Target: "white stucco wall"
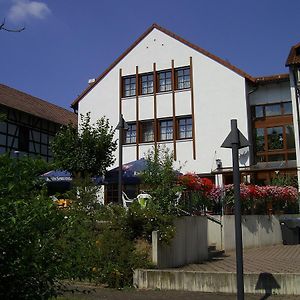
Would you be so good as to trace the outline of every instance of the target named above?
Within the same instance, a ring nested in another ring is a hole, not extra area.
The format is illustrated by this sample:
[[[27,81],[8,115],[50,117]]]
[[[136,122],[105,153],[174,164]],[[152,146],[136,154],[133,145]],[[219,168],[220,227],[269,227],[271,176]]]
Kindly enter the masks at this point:
[[[214,159],[221,158],[224,167],[231,166],[231,150],[219,148],[230,131],[230,119],[234,118],[238,119],[238,126],[244,135],[248,137],[246,101],[245,79],[241,76],[220,64],[165,34],[155,29],[147,36],[127,55],[79,102],[79,114],[91,113],[92,122],[104,115],[109,118],[111,125],[115,126],[118,122],[119,106],[119,71],[121,67],[123,76],[135,74],[136,65],[139,69],[139,73],[152,72],[155,61],[157,71],[171,68],[171,61],[174,60],[175,68],[188,65],[192,56],[193,63],[195,118],[196,150],[196,160],[193,160],[192,141],[177,141],[177,161],[186,162],[182,171],[191,171],[199,173],[206,173],[216,168]],[[177,91],[175,95],[176,109],[176,115],[191,115],[191,91]],[[157,94],[157,118],[172,117],[172,93],[167,93]],[[153,105],[153,95],[139,97],[139,120],[154,118]],[[126,121],[136,121],[136,104],[135,97],[122,100],[122,110]],[[135,159],[136,146],[124,146],[124,163]],[[140,156],[151,146],[147,144],[140,147]]]

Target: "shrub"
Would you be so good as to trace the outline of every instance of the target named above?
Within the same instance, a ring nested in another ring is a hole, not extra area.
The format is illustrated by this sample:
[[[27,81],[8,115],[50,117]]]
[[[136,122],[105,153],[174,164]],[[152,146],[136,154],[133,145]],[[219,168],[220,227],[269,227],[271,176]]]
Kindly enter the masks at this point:
[[[57,294],[57,290],[56,286],[59,278],[63,277],[63,272],[60,268],[61,257],[57,247],[57,240],[61,237],[64,220],[63,216],[50,199],[46,196],[42,189],[43,188],[36,176],[39,173],[45,171],[46,165],[45,161],[35,160],[29,158],[11,159],[6,155],[0,157],[0,266],[0,299],[47,299],[52,296]]]
[[[177,183],[177,178],[179,171],[173,169],[173,155],[168,148],[163,148],[157,147],[149,151],[146,156],[147,164],[147,168],[141,175],[142,180],[145,186],[149,191],[152,197],[152,202],[160,212],[167,214],[177,214],[177,211],[175,207],[175,202],[177,197],[176,193],[181,190]]]
[[[184,188],[184,195],[183,199],[182,208],[191,212],[194,213],[202,211],[211,210],[215,208],[215,202],[209,197],[209,193],[210,193],[214,186],[211,180],[207,178],[202,178],[198,175],[193,173],[188,173],[183,175],[179,176],[178,180],[178,184]]]
[[[268,212],[267,203],[271,203],[275,210],[285,212],[291,212],[298,213],[298,199],[299,195],[297,189],[291,186],[264,186],[250,185],[240,184],[241,207],[243,213],[253,214],[254,213],[263,214]],[[223,197],[223,205],[229,207],[234,207],[234,188],[232,184],[226,185],[223,188],[219,187],[214,187],[208,195],[212,200],[214,200],[219,197]]]

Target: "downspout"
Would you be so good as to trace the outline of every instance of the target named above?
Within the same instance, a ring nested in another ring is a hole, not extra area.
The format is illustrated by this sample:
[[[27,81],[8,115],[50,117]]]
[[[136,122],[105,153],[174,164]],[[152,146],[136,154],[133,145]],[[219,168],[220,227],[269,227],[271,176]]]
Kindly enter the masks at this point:
[[[248,140],[250,143],[249,148],[250,152],[249,159],[249,164],[250,166],[254,164],[254,154],[253,135],[252,121],[251,114],[251,109],[249,96],[253,93],[258,89],[258,86],[253,87],[253,89],[249,90],[249,86],[247,84],[247,91],[246,89],[247,95],[246,99],[247,103],[247,113],[248,119],[247,117],[248,133]]]
[[[297,81],[295,75],[295,67],[292,67],[292,73],[295,90],[296,104],[297,124],[298,122],[298,134],[300,138],[300,133],[299,122],[300,118],[299,120],[300,113],[299,115],[299,95],[300,97],[299,89],[297,85]]]
[[[295,91],[296,109],[297,120],[298,134],[298,140],[300,137],[300,133],[299,120],[300,115],[299,110],[299,102],[300,92],[297,83],[296,77],[295,75],[296,69],[293,65],[291,68],[290,66],[290,73],[292,73],[293,80]],[[300,186],[299,182],[300,178],[299,179],[299,174],[298,157],[297,157],[299,153],[298,154],[296,150],[296,165],[297,169],[298,185],[298,191],[300,191]],[[299,141],[296,141],[296,138],[294,142],[298,142],[299,147],[297,148],[300,149]],[[300,202],[299,204],[299,213],[300,211]]]

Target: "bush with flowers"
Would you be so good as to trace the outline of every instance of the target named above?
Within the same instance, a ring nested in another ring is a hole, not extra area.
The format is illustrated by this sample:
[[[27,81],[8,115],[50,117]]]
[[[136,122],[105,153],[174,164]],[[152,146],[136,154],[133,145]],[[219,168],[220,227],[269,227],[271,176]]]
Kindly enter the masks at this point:
[[[298,199],[299,195],[297,189],[291,186],[263,186],[240,184],[240,191],[242,213],[247,214],[261,214],[270,213],[272,209],[273,212],[298,213]],[[231,184],[221,187],[214,187],[209,191],[208,198],[215,202],[218,199],[223,198],[223,206],[233,212],[234,204],[234,192],[233,185]]]
[[[178,177],[178,184],[183,187],[183,197],[181,205],[187,210],[194,213],[199,212],[204,212],[213,208],[214,204],[212,200],[209,196],[214,187],[213,183],[210,179],[206,178],[200,178],[200,176],[194,173],[188,173]]]
[[[183,189],[183,196],[181,202],[184,209],[192,213],[203,212],[208,210],[214,213],[220,213],[223,205],[225,213],[234,213],[234,188],[233,184],[224,185],[223,187],[218,187],[214,185],[210,179],[202,178],[198,175],[193,173],[188,173],[178,177],[178,183]],[[298,213],[298,198],[299,196],[297,188],[290,186],[279,186],[275,185],[261,186],[250,184],[246,184],[242,183],[240,186],[241,205],[242,213],[245,214],[263,214],[275,212],[288,213]]]

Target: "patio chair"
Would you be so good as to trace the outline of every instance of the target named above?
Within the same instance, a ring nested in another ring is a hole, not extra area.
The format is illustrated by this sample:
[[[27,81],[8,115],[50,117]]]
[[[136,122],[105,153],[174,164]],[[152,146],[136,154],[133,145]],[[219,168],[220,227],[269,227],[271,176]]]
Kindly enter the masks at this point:
[[[137,199],[141,207],[144,208],[147,206],[148,201],[152,199],[152,196],[150,194],[144,192],[140,193],[137,197]]]
[[[123,190],[122,192],[122,197],[123,207],[127,210],[131,204],[132,204],[135,199],[130,199]]]

